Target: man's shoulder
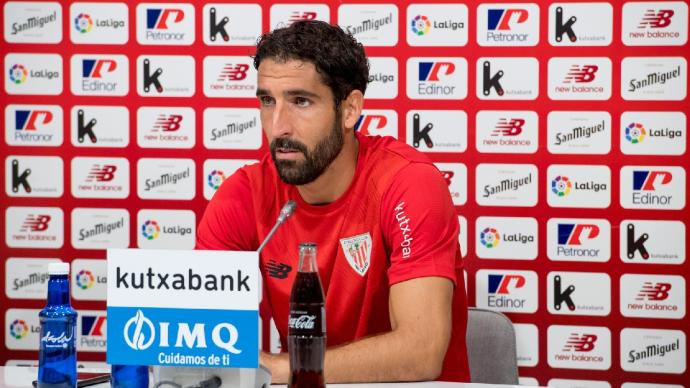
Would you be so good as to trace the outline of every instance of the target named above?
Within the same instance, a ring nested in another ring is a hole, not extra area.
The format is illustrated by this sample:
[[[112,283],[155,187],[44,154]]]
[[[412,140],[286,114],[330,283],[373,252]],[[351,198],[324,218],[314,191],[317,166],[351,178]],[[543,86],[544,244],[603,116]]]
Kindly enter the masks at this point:
[[[421,163],[432,164],[432,163],[428,156],[417,150],[411,146],[399,140],[389,136],[363,136],[362,138],[366,139],[368,147],[372,156],[376,159],[382,158],[399,159],[412,163]]]

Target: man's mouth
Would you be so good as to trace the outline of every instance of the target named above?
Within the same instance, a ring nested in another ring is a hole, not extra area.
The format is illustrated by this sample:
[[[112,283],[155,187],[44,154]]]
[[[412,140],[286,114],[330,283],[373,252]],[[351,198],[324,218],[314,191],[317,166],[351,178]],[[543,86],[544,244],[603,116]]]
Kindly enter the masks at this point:
[[[287,160],[296,160],[302,152],[297,149],[280,147],[279,147],[277,148],[276,149],[276,159]]]

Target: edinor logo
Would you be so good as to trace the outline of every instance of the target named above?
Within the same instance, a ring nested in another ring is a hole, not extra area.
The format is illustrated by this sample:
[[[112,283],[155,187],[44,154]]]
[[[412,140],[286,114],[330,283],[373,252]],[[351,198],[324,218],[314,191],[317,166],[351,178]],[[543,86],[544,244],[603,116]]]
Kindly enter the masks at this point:
[[[81,270],[76,276],[76,284],[80,289],[84,290],[92,288],[94,284],[95,279],[93,273],[88,270]]]
[[[80,13],[74,20],[74,26],[77,31],[83,34],[90,32],[93,28],[94,23],[90,15],[85,13]]]
[[[486,227],[480,234],[480,240],[481,244],[488,248],[493,248],[497,246],[501,240],[499,231],[495,228]]]
[[[26,337],[29,332],[29,328],[25,321],[20,319],[16,319],[10,324],[9,331],[10,336],[18,340]]]
[[[14,64],[10,69],[9,73],[9,77],[10,81],[16,84],[21,84],[27,80],[28,72],[25,66],[21,64]]]
[[[104,73],[109,73],[114,72],[117,68],[117,61],[110,59],[82,59],[82,77],[87,78],[102,78]]]
[[[551,181],[551,191],[560,197],[567,197],[570,193],[572,189],[572,183],[568,177],[559,175]]]
[[[217,190],[224,181],[226,178],[222,170],[218,170],[216,169],[211,172],[207,177],[207,183],[213,190]]]
[[[500,311],[520,313],[532,313],[538,310],[538,281],[536,273],[532,271],[506,270],[478,270],[476,274],[476,303],[478,307],[483,307]]]
[[[456,57],[412,57],[406,62],[407,77],[406,92],[408,96],[413,99],[464,99],[467,94],[467,62],[464,58]],[[382,68],[383,71],[390,71]]]
[[[624,208],[645,209],[666,209],[679,210],[685,208],[685,171],[682,167],[674,166],[624,166],[620,171],[620,203]]]
[[[416,15],[411,22],[411,31],[416,35],[421,36],[429,33],[431,27],[431,23],[428,17],[423,15]]]
[[[142,236],[148,240],[153,240],[157,238],[160,234],[161,229],[156,220],[146,220],[142,225],[141,230]]]
[[[673,176],[670,171],[653,170],[633,170],[633,190],[640,191],[656,191],[658,186],[668,185],[672,180]]]

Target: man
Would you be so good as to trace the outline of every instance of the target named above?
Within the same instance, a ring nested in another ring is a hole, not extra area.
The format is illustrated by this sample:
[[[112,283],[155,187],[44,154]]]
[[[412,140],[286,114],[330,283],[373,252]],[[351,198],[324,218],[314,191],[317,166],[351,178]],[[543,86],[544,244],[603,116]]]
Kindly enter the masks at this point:
[[[353,131],[361,114],[368,76],[368,63],[362,46],[339,28],[322,22],[306,21],[263,35],[258,44],[254,64],[258,71],[258,96],[262,123],[271,151],[257,164],[244,167],[226,180],[209,204],[198,228],[197,249],[256,250],[272,227],[282,206],[289,200],[297,201],[296,212],[278,231],[262,252],[260,262],[265,288],[265,297],[277,326],[284,350],[286,344],[289,297],[297,266],[299,242],[313,241],[318,245],[317,262],[326,298],[327,348],[324,373],[328,382],[357,382],[430,380],[469,381],[465,341],[467,311],[458,238],[458,220],[445,182],[437,169],[423,154],[391,138],[367,137]],[[274,382],[286,382],[290,373],[287,354],[274,355],[262,353],[259,361],[271,369]],[[352,254],[355,247],[363,249],[363,255]]]

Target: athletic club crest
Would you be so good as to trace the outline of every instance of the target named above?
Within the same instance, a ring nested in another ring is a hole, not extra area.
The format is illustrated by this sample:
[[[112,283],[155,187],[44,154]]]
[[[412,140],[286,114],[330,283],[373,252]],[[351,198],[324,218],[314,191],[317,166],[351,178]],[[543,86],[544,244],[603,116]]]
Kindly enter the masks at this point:
[[[359,275],[364,276],[369,269],[370,263],[372,244],[372,240],[369,232],[355,236],[341,239],[340,241],[345,257],[351,266]]]

